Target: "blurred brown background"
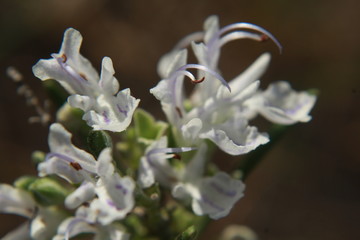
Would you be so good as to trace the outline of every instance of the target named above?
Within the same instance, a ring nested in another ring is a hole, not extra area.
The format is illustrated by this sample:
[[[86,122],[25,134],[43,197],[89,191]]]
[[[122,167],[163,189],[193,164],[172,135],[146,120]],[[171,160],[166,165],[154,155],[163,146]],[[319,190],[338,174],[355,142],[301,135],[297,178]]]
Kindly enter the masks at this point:
[[[34,110],[26,106],[24,99],[16,94],[16,85],[5,76],[5,69],[10,65],[17,67],[24,75],[26,83],[30,85],[42,100],[46,97],[39,80],[32,76],[31,67],[41,58],[49,58],[51,54],[59,50],[63,33],[68,26],[79,30],[84,38],[82,53],[99,69],[102,56],[111,56],[121,88],[130,87],[134,96],[141,99],[141,106],[163,117],[158,102],[147,91],[159,80],[156,71],[157,61],[161,55],[170,50],[179,39],[187,34],[201,29],[204,19],[211,14],[219,14],[222,26],[239,21],[251,22],[266,28],[278,38],[284,47],[284,52],[281,56],[272,42],[261,44],[245,40],[231,43],[224,48],[220,64],[225,76],[229,79],[241,71],[262,52],[269,51],[273,57],[271,65],[262,82],[263,89],[274,80],[289,80],[296,90],[315,88],[320,90],[319,99],[312,113],[313,119],[309,124],[299,124],[292,128],[268,155],[265,160],[248,179],[246,194],[229,216],[212,224],[205,239],[215,239],[223,225],[228,222],[244,224],[252,228],[262,240],[317,240],[360,239],[360,156],[358,148],[360,141],[360,28],[360,3],[356,0],[305,0],[301,1],[269,0],[250,1],[238,0],[205,1],[183,0],[179,1],[81,0],[66,1],[62,0],[0,0],[0,182],[12,183],[20,174],[35,174],[35,170],[30,161],[30,154],[34,149],[47,150],[47,129],[37,124],[27,124],[27,118],[35,114]],[[17,226],[21,219],[10,215],[1,215],[0,236]]]

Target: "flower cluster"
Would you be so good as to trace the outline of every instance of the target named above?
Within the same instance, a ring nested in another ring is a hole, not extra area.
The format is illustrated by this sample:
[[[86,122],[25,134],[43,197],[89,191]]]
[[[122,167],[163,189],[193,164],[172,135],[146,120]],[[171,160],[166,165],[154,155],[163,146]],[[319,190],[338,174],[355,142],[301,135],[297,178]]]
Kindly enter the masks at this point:
[[[90,128],[87,138],[97,146],[90,144],[83,150],[72,143],[72,135],[66,128],[72,122],[54,123],[50,126],[48,142],[50,150],[37,165],[39,177],[25,177],[17,180],[14,187],[6,184],[0,185],[0,211],[22,215],[30,220],[22,226],[2,239],[55,239],[68,239],[80,234],[88,233],[95,234],[95,239],[128,239],[131,235],[145,238],[156,234],[150,224],[166,224],[180,232],[171,221],[181,221],[174,212],[174,205],[185,219],[185,213],[217,219],[227,216],[236,202],[244,196],[245,184],[230,174],[219,170],[211,162],[211,152],[216,147],[231,155],[240,155],[248,153],[269,141],[269,135],[250,125],[250,121],[259,115],[276,124],[287,125],[311,120],[309,113],[316,101],[316,97],[306,92],[296,92],[284,81],[273,83],[265,91],[259,88],[259,79],[269,65],[270,53],[264,53],[246,70],[230,81],[224,79],[218,66],[221,49],[228,42],[239,39],[251,39],[257,41],[272,40],[281,49],[279,42],[265,29],[249,23],[236,23],[220,28],[217,16],[211,16],[206,20],[203,31],[191,34],[180,41],[171,52],[162,57],[158,65],[158,71],[162,80],[150,91],[160,102],[169,123],[157,121],[148,113],[138,108],[139,100],[132,96],[129,89],[119,90],[119,82],[114,76],[114,69],[110,58],[104,56],[100,75],[86,58],[79,53],[82,37],[78,31],[71,28],[66,30],[60,51],[49,59],[39,61],[33,68],[34,75],[42,80],[55,79],[70,95],[59,113],[71,115],[76,108],[82,110],[82,118]],[[187,97],[184,85],[186,79],[195,84],[193,92]],[[188,50],[193,51],[198,63],[187,63]],[[174,236],[168,229],[163,236]],[[180,206],[191,206],[191,212],[186,208]],[[195,223],[190,221],[186,228]],[[196,76],[190,70],[197,71]],[[107,132],[112,132],[113,139]],[[134,124],[130,125],[134,117]]]

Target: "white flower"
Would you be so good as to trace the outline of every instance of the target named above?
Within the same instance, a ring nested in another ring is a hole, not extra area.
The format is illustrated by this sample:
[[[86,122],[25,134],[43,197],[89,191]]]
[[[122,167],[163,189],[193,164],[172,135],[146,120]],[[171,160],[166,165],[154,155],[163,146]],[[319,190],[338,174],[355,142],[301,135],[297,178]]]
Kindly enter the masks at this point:
[[[9,233],[2,238],[4,240],[22,240],[26,239],[45,240],[50,239],[56,233],[56,229],[58,225],[62,220],[63,216],[50,208],[45,208],[38,205],[37,204],[29,193],[21,189],[18,189],[6,184],[0,184],[0,212],[7,213],[16,214],[30,219],[15,230]]]
[[[93,200],[90,204],[90,209],[97,214],[96,221],[104,225],[110,224],[112,221],[123,219],[133,208],[135,204],[133,193],[134,193],[135,185],[133,179],[127,176],[122,177],[116,172],[112,162],[111,149],[107,148],[102,151],[98,159],[97,172],[99,178],[96,185],[95,192],[99,198]]]
[[[249,121],[259,113],[271,121],[282,124],[310,121],[309,113],[315,103],[316,97],[310,95],[305,92],[297,93],[291,89],[287,83],[283,82],[271,85],[264,93],[259,88],[260,83],[259,79],[265,71],[271,58],[268,53],[263,54],[247,69],[228,83],[219,75],[218,62],[222,46],[232,40],[248,38],[258,41],[263,41],[269,38],[273,40],[281,52],[281,46],[271,33],[260,27],[249,23],[235,23],[219,29],[218,17],[212,16],[205,21],[204,32],[197,32],[186,37],[168,54],[161,59],[158,66],[158,72],[163,79],[150,92],[159,100],[168,119],[175,127],[175,136],[179,145],[185,146],[200,145],[204,139],[209,139],[225,152],[232,155],[244,154],[255,149],[260,145],[269,142],[267,133],[259,133],[256,128],[248,125]],[[185,108],[184,76],[189,77],[193,83],[197,83],[190,99],[192,108]],[[187,53],[185,47],[190,44],[200,64],[186,64]],[[197,79],[187,70],[191,68],[199,70]],[[244,30],[252,30],[257,32],[249,32]],[[204,41],[199,43],[193,41]]]
[[[243,196],[244,184],[239,180],[233,179],[227,174],[223,172],[219,172],[213,176],[209,177],[203,177],[204,173],[207,147],[203,143],[195,155],[186,167],[180,168],[176,168],[170,165],[168,158],[174,157],[170,152],[181,152],[194,150],[190,148],[175,149],[167,148],[167,143],[166,138],[162,138],[148,148],[146,154],[141,160],[141,165],[139,169],[139,176],[138,181],[143,188],[149,187],[157,181],[163,186],[172,189],[172,195],[176,198],[183,199],[192,198],[192,208],[195,214],[200,215],[209,215],[209,218],[218,219],[227,215],[235,203]]]
[[[256,79],[259,73],[262,72],[269,59],[268,55],[264,55],[251,66],[245,73],[247,84],[237,83],[245,78],[240,76],[231,82],[234,87],[235,93],[230,95],[223,92],[229,92],[229,86],[221,76],[204,66],[188,64],[178,69],[171,70],[168,78],[160,81],[158,85],[149,91],[161,102],[163,109],[169,120],[177,129],[176,134],[177,140],[180,145],[199,145],[203,141],[200,139],[210,139],[223,150],[228,153],[234,155],[244,154],[267,142],[268,138],[266,134],[258,132],[256,128],[247,126],[247,122],[246,117],[242,114],[243,110],[241,104],[256,92],[258,85]],[[199,105],[188,112],[184,111],[184,91],[183,80],[184,75],[189,77],[194,82],[198,81],[186,69],[190,66],[202,70],[209,73],[217,78],[219,82],[223,83],[223,88],[218,87],[218,94],[210,97],[204,101],[202,105]],[[186,50],[182,50],[173,56],[173,62],[169,59],[166,60],[169,66],[177,66],[184,63],[186,56]]]
[[[112,162],[111,149],[106,147],[100,154],[96,166],[96,176],[94,179],[95,185],[90,182],[86,182],[66,198],[66,206],[70,206],[77,207],[86,201],[88,204],[79,207],[76,212],[75,217],[65,220],[60,226],[58,230],[58,235],[53,239],[68,239],[81,233],[95,233],[95,239],[128,239],[129,236],[124,231],[122,227],[114,222],[118,220],[124,219],[128,213],[132,210],[135,204],[134,196],[135,182],[129,177],[121,177],[116,171]]]
[[[98,213],[97,221],[104,225],[108,224],[115,220],[124,218],[131,210],[134,206],[134,200],[133,193],[135,186],[134,181],[128,177],[122,177],[116,172],[112,162],[111,149],[109,148],[102,150],[97,161],[96,161],[92,155],[74,146],[71,142],[71,134],[67,131],[59,124],[56,123],[51,125],[50,129],[49,140],[50,152],[47,156],[46,161],[39,164],[39,175],[44,176],[50,174],[56,174],[72,183],[80,183],[82,184],[65,199],[65,204],[68,208],[73,209],[78,207],[85,202],[91,202],[90,207],[93,211]],[[98,198],[94,200],[96,194]]]
[[[82,41],[82,36],[77,30],[70,28],[65,31],[62,45],[58,54],[52,54],[53,59],[41,60],[33,67],[34,75],[42,80],[53,79],[57,80],[71,95],[76,93],[82,95],[95,96],[98,92],[96,86],[98,85],[99,75],[88,59],[82,56],[79,52]]]
[[[134,111],[138,105],[139,101],[130,95],[130,90],[126,89],[119,92],[119,84],[117,79],[113,76],[115,72],[113,66],[111,59],[108,57],[104,57],[102,63],[102,69],[100,77],[90,62],[79,53],[82,40],[81,34],[75,29],[70,28],[65,31],[62,46],[58,54],[52,54],[53,59],[41,60],[33,67],[34,75],[42,80],[55,79],[72,95],[67,100],[72,107],[81,108],[85,112],[83,119],[87,121],[88,125],[92,127],[96,130],[107,130],[116,132],[120,132],[126,129],[129,125]]]
[[[272,39],[281,51],[282,48],[280,44],[272,34],[266,30],[256,25],[248,23],[237,23],[231,24],[222,28],[219,27],[219,22],[218,17],[213,15],[207,18],[204,24],[204,31],[196,34],[192,34],[186,37],[177,44],[173,51],[160,61],[159,65],[164,67],[158,68],[161,69],[165,68],[164,60],[169,60],[172,55],[177,51],[191,44],[192,49],[200,64],[215,72],[219,72],[218,66],[218,62],[221,52],[221,48],[228,42],[239,39],[251,39],[257,41],[263,41],[267,39]],[[205,101],[209,98],[217,94],[220,83],[212,75],[205,72],[199,72],[199,78],[205,77],[206,81],[202,84],[198,84],[192,97],[196,99],[195,104],[200,102],[201,103]],[[256,32],[249,32],[244,30],[251,30]],[[204,41],[196,44],[199,41]],[[161,72],[165,72],[163,69]],[[163,77],[165,76],[161,75],[159,76]]]
[[[205,144],[203,144],[187,166],[179,172],[179,182],[173,186],[172,195],[177,198],[184,199],[191,197],[192,201],[192,208],[195,214],[200,215],[209,215],[210,218],[217,219],[227,216],[234,205],[244,194],[245,186],[243,182],[239,180],[231,178],[226,172],[217,172],[214,176],[204,177],[204,167],[206,160],[206,154],[207,148]]]

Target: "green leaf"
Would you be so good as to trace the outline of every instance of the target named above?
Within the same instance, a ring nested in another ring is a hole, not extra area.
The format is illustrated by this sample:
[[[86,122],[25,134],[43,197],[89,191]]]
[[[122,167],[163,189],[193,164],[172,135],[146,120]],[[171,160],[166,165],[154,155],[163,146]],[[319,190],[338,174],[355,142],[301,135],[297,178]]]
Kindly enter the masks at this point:
[[[134,115],[135,131],[140,140],[147,144],[151,143],[152,140],[156,140],[162,136],[165,132],[168,126],[165,122],[160,121],[156,121],[152,115],[144,110],[140,109],[137,109]]]
[[[184,232],[183,232],[176,237],[175,240],[193,240],[197,239],[198,232],[197,231],[195,227],[193,226],[188,227]]]
[[[46,177],[44,178],[40,178],[34,181],[28,186],[28,190],[33,193],[34,196],[38,203],[39,203],[45,206],[49,206],[54,205],[61,204],[65,201],[64,200],[69,193],[68,189],[66,189],[63,185],[51,178]]]
[[[138,237],[141,237],[141,239],[145,239],[143,238],[148,234],[148,230],[143,224],[138,216],[134,214],[131,214],[127,216],[124,221],[125,221],[125,226],[126,224],[127,228],[131,229],[131,232],[136,233],[134,234]]]

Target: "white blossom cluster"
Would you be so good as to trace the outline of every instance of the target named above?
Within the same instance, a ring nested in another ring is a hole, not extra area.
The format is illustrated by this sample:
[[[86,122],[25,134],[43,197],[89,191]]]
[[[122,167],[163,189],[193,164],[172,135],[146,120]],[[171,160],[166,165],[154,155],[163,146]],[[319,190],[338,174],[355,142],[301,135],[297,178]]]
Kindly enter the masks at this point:
[[[268,134],[259,132],[257,128],[249,125],[249,121],[260,115],[274,123],[287,125],[311,120],[309,113],[316,101],[316,97],[305,92],[295,92],[287,82],[282,81],[271,84],[265,91],[259,88],[259,79],[266,69],[270,60],[270,53],[264,53],[246,70],[230,81],[226,81],[222,76],[218,66],[221,49],[226,43],[238,39],[249,39],[260,41],[270,38],[281,48],[280,44],[269,32],[255,25],[246,23],[237,23],[220,28],[217,16],[211,16],[206,20],[203,31],[194,33],[181,40],[172,51],[162,57],[157,68],[162,80],[150,92],[159,100],[169,123],[172,139],[176,146],[169,146],[169,134],[165,134],[148,142],[142,157],[138,159],[139,167],[135,178],[120,173],[114,164],[112,153],[114,149],[108,147],[102,150],[97,159],[91,154],[75,146],[71,140],[72,135],[59,123],[51,124],[48,141],[50,150],[44,161],[38,165],[39,177],[57,175],[75,188],[67,195],[63,203],[66,209],[73,210],[74,216],[63,216],[39,204],[29,192],[4,184],[0,185],[0,211],[24,216],[30,220],[2,239],[69,239],[81,233],[95,233],[95,239],[129,239],[130,235],[121,223],[136,206],[135,193],[137,189],[147,189],[156,183],[168,190],[175,199],[191,204],[192,211],[197,215],[206,215],[213,219],[218,219],[228,215],[233,206],[244,194],[245,185],[241,180],[233,178],[227,172],[217,171],[211,174],[207,170],[210,142],[226,153],[232,155],[245,154],[270,141]],[[79,53],[82,37],[77,30],[71,28],[66,30],[60,51],[49,59],[39,61],[33,68],[34,75],[42,80],[55,79],[71,94],[66,101],[71,107],[81,109],[84,113],[82,118],[94,130],[104,130],[117,133],[125,131],[130,125],[139,100],[131,96],[129,88],[119,91],[119,81],[115,78],[112,60],[104,56],[100,75],[86,58]],[[181,166],[172,164],[170,159],[183,152],[188,152],[189,159],[184,159]],[[196,85],[190,97],[186,97],[184,82],[188,78]],[[198,63],[186,63],[189,49],[193,51]],[[194,69],[198,72],[196,78],[190,69]]]

